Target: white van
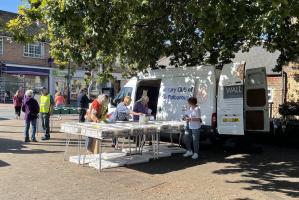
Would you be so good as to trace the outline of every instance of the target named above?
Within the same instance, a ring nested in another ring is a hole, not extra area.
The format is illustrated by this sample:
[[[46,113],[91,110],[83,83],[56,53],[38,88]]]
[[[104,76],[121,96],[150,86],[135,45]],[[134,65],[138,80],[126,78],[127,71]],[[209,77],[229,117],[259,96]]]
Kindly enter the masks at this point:
[[[269,126],[267,92],[266,72],[264,68],[248,69],[244,80],[245,63],[233,63],[225,65],[222,70],[216,69],[216,67],[211,65],[194,67],[172,68],[150,70],[146,73],[142,73],[138,77],[134,77],[126,83],[114,100],[115,105],[121,101],[125,95],[131,96],[132,102],[129,107],[132,109],[135,102],[139,99],[145,91],[150,100],[148,105],[157,120],[181,120],[184,108],[187,104],[188,97],[196,97],[201,111],[203,123],[203,128],[205,133],[215,133],[216,128],[219,134],[224,135],[244,135],[245,131],[249,130],[258,131],[269,131]],[[110,104],[109,113],[114,109]],[[255,122],[257,118],[260,122]]]
[[[206,130],[213,131],[216,126],[216,93],[217,85],[216,80],[217,74],[215,66],[199,66],[197,67],[175,68],[171,68],[154,70],[150,70],[146,73],[140,75],[129,80],[121,90],[114,100],[115,104],[119,103],[124,96],[128,95],[132,97],[132,102],[129,107],[132,109],[134,104],[142,95],[145,90],[149,99],[149,107],[157,120],[180,120],[183,114],[183,110],[187,103],[188,98],[193,96],[197,97],[199,106],[202,114],[203,126]],[[111,106],[109,112],[113,109]]]

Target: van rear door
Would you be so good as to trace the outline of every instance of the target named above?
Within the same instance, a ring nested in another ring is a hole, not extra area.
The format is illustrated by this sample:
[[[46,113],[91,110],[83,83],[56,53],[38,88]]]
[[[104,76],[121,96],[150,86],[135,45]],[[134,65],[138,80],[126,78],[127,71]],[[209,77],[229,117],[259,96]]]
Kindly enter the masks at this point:
[[[260,68],[255,68],[246,70],[245,87],[245,122],[246,120],[245,126],[247,131],[269,131],[270,128],[269,119],[268,94],[267,87],[266,69],[264,67]]]
[[[217,120],[218,126],[217,124],[218,133],[224,135],[244,135],[244,124],[243,101],[243,89],[244,71],[245,63],[233,63],[224,65],[220,76],[218,88],[217,107]]]
[[[194,79],[190,77],[186,76],[182,77],[163,77],[161,83],[157,108],[157,112],[156,119],[159,120],[180,120],[183,114],[182,110],[183,106],[187,105],[187,101],[189,97],[192,97],[194,93],[195,83]]]

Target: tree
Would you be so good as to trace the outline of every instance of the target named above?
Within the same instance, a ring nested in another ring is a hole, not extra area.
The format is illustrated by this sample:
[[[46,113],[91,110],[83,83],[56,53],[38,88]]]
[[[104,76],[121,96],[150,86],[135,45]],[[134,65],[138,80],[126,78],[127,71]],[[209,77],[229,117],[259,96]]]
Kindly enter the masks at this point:
[[[156,67],[156,61],[163,56],[171,56],[172,63],[177,66],[185,65],[189,66],[206,63],[219,64],[230,62],[236,52],[240,50],[246,50],[255,45],[263,45],[270,52],[277,50],[281,52],[276,69],[281,71],[281,67],[291,61],[296,61],[299,55],[299,46],[298,42],[299,30],[298,18],[299,12],[299,0],[271,0],[267,1],[255,0],[165,0],[158,1],[150,0],[29,0],[29,7],[23,7],[19,9],[20,16],[8,24],[8,28],[13,34],[15,39],[19,41],[42,40],[51,40],[51,54],[60,65],[65,65],[69,59],[79,64],[83,63],[92,69],[104,63],[105,68],[101,76],[108,79],[117,59],[125,69],[125,72],[130,73],[150,67]],[[28,35],[25,30],[39,25],[39,32],[34,35]]]

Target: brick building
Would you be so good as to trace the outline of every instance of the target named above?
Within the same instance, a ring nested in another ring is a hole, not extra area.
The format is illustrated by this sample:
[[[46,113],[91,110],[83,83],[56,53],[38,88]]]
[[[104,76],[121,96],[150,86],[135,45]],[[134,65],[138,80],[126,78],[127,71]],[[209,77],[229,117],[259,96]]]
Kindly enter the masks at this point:
[[[53,96],[57,91],[61,91],[67,97],[67,82],[68,70],[60,70],[55,64],[49,54],[50,48],[50,44],[45,42],[39,42],[32,44],[24,44],[13,41],[10,34],[2,28],[1,30],[1,24],[5,24],[11,19],[17,17],[17,14],[0,10],[0,62],[5,63],[6,67],[0,81],[2,90],[0,93],[0,102],[3,102],[5,95],[8,102],[17,90],[37,89],[43,86],[47,87]],[[86,87],[86,84],[84,80],[85,70],[78,69],[72,73],[70,83],[70,94],[71,100],[76,101],[77,96],[81,88]],[[104,83],[94,88],[94,94],[102,92],[97,90],[103,88],[111,94],[114,95],[113,89],[115,88],[113,84],[109,82],[110,83]],[[119,86],[122,79],[120,68],[116,68],[114,75],[118,81],[114,82]]]
[[[245,53],[241,52],[238,52],[235,59],[233,61],[239,62],[240,61],[246,61],[246,68],[266,67],[267,72],[268,94],[270,106],[272,109],[272,114],[271,112],[272,117],[280,117],[278,110],[280,104],[281,104],[285,101],[292,101],[299,102],[299,63],[291,63],[287,66],[284,66],[281,73],[277,73],[272,71],[276,64],[276,61],[279,55],[279,52],[270,53],[261,47],[254,47],[249,50],[251,51]]]

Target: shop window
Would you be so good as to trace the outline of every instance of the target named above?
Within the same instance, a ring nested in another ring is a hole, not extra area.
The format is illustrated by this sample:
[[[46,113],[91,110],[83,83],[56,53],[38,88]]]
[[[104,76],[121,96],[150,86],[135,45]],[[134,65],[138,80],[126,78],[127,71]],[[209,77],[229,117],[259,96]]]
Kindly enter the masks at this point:
[[[3,37],[0,37],[0,54],[3,54]]]
[[[36,43],[32,44],[26,44],[24,47],[24,55],[25,57],[38,58],[43,58],[44,54],[44,44],[42,43]]]

